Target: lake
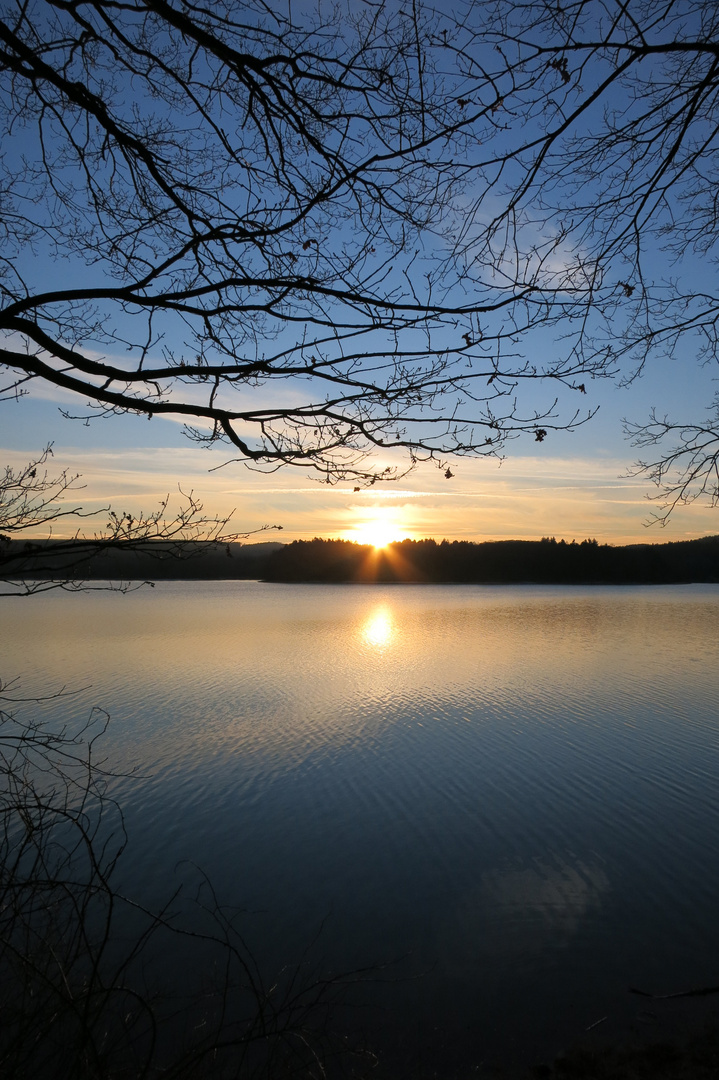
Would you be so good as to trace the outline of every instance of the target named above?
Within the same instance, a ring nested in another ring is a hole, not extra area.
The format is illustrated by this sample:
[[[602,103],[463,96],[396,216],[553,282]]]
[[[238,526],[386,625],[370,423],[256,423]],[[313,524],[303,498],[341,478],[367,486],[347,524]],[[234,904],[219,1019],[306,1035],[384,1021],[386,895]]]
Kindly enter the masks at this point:
[[[111,766],[143,774],[115,785],[126,816],[130,845],[119,870],[124,889],[148,903],[161,903],[182,876],[182,859],[203,867],[223,901],[246,908],[246,935],[262,966],[281,966],[308,951],[314,962],[334,970],[385,964],[360,1024],[396,1069],[463,1076],[491,1061],[527,1062],[559,1052],[599,1019],[604,1039],[671,1023],[663,1008],[627,992],[631,986],[662,993],[719,984],[719,586],[621,587],[289,586],[247,582],[167,582],[132,593],[53,593],[4,603],[0,638],[3,679],[17,678],[24,694],[51,693],[62,686],[78,692],[39,707],[40,714],[73,724],[98,705],[112,716],[103,744]]]

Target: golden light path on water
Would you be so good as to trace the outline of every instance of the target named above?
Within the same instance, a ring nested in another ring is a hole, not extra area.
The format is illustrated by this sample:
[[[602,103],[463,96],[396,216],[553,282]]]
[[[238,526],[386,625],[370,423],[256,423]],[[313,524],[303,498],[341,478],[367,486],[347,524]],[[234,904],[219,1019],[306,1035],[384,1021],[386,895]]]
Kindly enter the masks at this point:
[[[376,648],[383,648],[390,644],[395,634],[395,630],[390,610],[384,605],[374,610],[367,621],[362,625],[362,637],[367,644]]]
[[[717,674],[719,670],[719,585],[648,587],[285,585],[252,581],[160,582],[152,592],[44,593],[0,624],[2,669],[22,677],[22,693],[49,696],[31,714],[50,724],[78,724],[99,706],[113,715],[101,748],[114,772],[130,845],[120,871],[124,892],[148,905],[166,903],[186,864],[203,867],[222,901],[241,909],[271,975],[323,934],[308,962],[349,970],[397,956],[408,958],[385,982],[370,983],[359,1021],[373,1043],[413,1047],[426,1029],[432,1070],[442,1077],[472,1075],[478,1054],[522,1053],[545,1060],[604,1015],[617,1033],[636,1030],[637,1005],[626,986],[666,989],[711,986],[719,953],[717,836],[719,829]],[[447,1072],[443,1056],[449,1041],[470,1065]],[[79,693],[50,698],[62,684]]]

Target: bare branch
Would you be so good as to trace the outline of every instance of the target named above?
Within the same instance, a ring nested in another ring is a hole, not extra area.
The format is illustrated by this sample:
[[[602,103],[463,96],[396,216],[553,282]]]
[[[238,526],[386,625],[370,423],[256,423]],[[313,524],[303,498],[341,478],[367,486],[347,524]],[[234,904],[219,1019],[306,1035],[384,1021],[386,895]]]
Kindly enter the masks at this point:
[[[194,495],[179,488],[180,506],[175,510],[168,495],[153,512],[134,514],[113,511],[110,506],[89,512],[76,505],[65,505],[63,500],[68,493],[80,489],[79,476],[64,472],[51,476],[45,466],[52,455],[52,446],[48,445],[39,456],[17,470],[7,467],[0,479],[0,582],[8,587],[0,596],[26,596],[56,588],[73,590],[110,587],[125,592],[131,583],[90,585],[81,578],[82,568],[100,554],[115,551],[149,553],[154,559],[184,559],[198,552],[196,541],[227,544],[283,526],[266,525],[254,531],[241,533],[228,529],[231,517],[219,518],[206,515],[202,504]],[[107,514],[104,527],[88,533],[79,529],[66,539],[53,539],[53,525],[67,519],[94,519]]]
[[[161,0],[36,2],[9,11],[0,26],[0,89],[6,108],[4,146],[22,139],[22,153],[1,163],[8,255],[0,270],[0,361],[10,376],[3,392],[12,397],[39,379],[75,394],[88,415],[127,411],[187,418],[195,438],[226,443],[255,469],[296,465],[329,480],[373,481],[399,476],[417,460],[454,453],[497,454],[506,441],[546,420],[567,428],[588,418],[571,401],[574,384],[610,372],[605,359],[529,362],[512,347],[536,318],[555,320],[550,304],[575,304],[556,290],[543,260],[517,274],[495,276],[456,258],[459,213],[468,183],[468,152],[491,108],[469,109],[460,91],[467,78],[446,40],[447,18],[419,6],[304,10],[281,20],[262,2],[174,6]],[[546,380],[563,392],[557,407],[521,405],[518,394]],[[374,450],[390,445],[406,451],[405,466],[377,466]],[[277,382],[292,401],[278,399]]]

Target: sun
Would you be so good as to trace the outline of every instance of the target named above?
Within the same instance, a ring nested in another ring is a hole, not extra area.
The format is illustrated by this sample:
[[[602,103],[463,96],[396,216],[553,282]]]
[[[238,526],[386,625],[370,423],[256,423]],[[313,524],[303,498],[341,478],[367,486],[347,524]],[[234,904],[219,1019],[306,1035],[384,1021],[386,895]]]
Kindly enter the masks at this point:
[[[349,537],[357,543],[365,545],[371,545],[377,550],[385,548],[389,544],[400,539],[402,535],[401,526],[398,520],[398,516],[390,509],[382,507],[375,510],[368,510],[363,513],[363,519],[354,526]]]
[[[363,544],[370,544],[376,549],[381,549],[386,547],[390,543],[397,538],[396,530],[390,524],[380,521],[374,521],[361,525],[355,532],[355,537],[358,543]]]

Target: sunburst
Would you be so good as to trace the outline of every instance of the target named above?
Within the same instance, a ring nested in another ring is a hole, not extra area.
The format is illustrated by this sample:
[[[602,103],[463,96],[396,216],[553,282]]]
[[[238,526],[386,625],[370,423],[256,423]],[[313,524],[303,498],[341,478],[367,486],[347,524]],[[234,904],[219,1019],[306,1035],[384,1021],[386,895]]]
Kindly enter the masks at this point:
[[[371,545],[377,550],[385,548],[389,544],[401,538],[401,528],[394,513],[382,508],[366,517],[353,528],[351,534],[351,539],[361,544]]]

